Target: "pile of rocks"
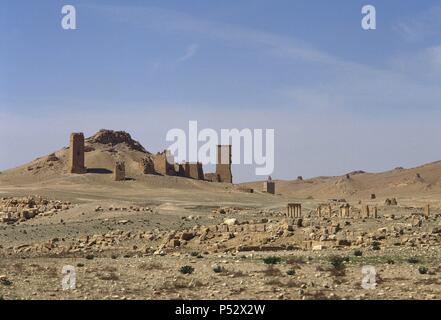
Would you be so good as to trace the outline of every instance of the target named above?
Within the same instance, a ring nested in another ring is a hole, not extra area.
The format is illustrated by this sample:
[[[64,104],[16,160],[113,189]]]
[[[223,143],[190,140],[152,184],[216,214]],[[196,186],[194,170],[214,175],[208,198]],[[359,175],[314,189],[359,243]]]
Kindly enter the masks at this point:
[[[0,222],[7,223],[13,223],[19,221],[25,221],[39,215],[53,215],[60,211],[67,210],[74,206],[69,202],[65,202],[54,200],[49,200],[39,196],[29,196],[20,198],[13,197],[3,198],[0,201]]]
[[[154,210],[149,207],[144,207],[132,205],[128,207],[119,207],[111,205],[106,209],[101,206],[97,206],[94,210],[96,212],[113,211],[117,211],[136,212],[148,212],[152,213],[153,211]]]

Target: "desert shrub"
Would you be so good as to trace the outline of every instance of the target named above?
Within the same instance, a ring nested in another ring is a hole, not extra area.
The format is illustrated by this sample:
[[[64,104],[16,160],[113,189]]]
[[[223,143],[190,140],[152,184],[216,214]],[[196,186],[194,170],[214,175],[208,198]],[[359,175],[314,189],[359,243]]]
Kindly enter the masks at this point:
[[[296,274],[296,271],[295,270],[291,268],[292,269],[289,269],[286,273],[287,275],[292,276]]]
[[[12,281],[11,281],[7,279],[0,279],[0,284],[6,286],[10,286],[12,285]]]
[[[360,250],[355,250],[354,252],[354,256],[359,257],[361,257],[363,254],[364,253]]]
[[[411,264],[415,264],[419,263],[420,260],[416,257],[411,257],[407,259],[407,262]]]
[[[381,243],[377,241],[374,241],[372,244],[372,250],[373,250],[377,251],[381,249],[380,244],[381,246]]]
[[[184,266],[182,266],[179,271],[183,274],[192,274],[194,272],[194,268],[192,266],[186,265]]]
[[[419,273],[422,274],[427,274],[428,272],[428,268],[424,266],[420,266],[418,269]]]
[[[334,256],[329,257],[329,261],[334,269],[340,269],[344,267],[344,261],[343,257],[334,255]]]
[[[331,269],[330,270],[332,275],[337,276],[344,276],[345,274],[345,267],[346,269],[345,262],[347,262],[349,258],[336,255],[332,255],[334,256],[329,257],[329,261],[331,265]]]
[[[395,261],[393,259],[389,258],[386,260],[387,265],[388,264],[391,265],[395,264]]]
[[[268,256],[270,257],[265,257],[263,260],[264,263],[269,265],[273,265],[278,264],[281,262],[281,258],[280,257],[272,256]]]

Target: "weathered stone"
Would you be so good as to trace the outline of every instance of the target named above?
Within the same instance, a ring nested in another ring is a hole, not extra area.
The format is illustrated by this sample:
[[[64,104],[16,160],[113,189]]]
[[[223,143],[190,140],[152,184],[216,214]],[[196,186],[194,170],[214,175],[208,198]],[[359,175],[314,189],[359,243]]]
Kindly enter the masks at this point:
[[[70,138],[69,157],[70,173],[83,174],[87,172],[85,165],[84,144],[84,137],[83,133],[72,133]]]
[[[217,155],[216,174],[218,178],[219,182],[230,183],[234,182],[233,181],[231,167],[232,160],[231,159],[231,154],[232,146],[230,145],[218,145],[217,148]]]

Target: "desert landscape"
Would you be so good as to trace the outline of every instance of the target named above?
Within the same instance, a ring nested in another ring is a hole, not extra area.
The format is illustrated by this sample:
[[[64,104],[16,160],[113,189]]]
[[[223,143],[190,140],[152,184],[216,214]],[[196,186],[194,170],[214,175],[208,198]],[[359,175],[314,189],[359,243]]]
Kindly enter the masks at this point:
[[[65,148],[21,166],[0,173],[0,299],[300,299],[441,299],[441,222],[441,161],[410,169],[398,168],[382,173],[353,172],[340,176],[285,181],[271,180],[234,184],[230,164],[219,164],[214,173],[203,173],[202,165],[197,163],[170,164],[168,152],[153,154],[123,131],[101,130],[85,140],[82,134],[74,134]],[[65,291],[62,285],[64,266],[73,266],[76,274],[76,287]],[[231,146],[219,146],[218,152],[227,152],[231,158]],[[373,276],[362,272],[365,266],[375,267]],[[363,283],[367,277],[371,288],[366,289]]]

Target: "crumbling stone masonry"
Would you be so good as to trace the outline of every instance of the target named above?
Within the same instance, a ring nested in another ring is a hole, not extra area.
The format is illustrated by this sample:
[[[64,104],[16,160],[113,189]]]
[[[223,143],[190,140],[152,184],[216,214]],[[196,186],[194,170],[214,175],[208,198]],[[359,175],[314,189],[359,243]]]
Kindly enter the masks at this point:
[[[215,173],[205,173],[204,176],[206,181],[215,182],[220,182],[219,179],[218,175]]]
[[[302,216],[302,211],[301,204],[297,203],[289,203],[287,206],[287,211],[286,213],[287,217],[294,218],[301,218]]]
[[[273,181],[272,180],[271,176],[269,176],[267,182],[266,180],[263,184],[263,192],[269,193],[271,194],[275,194],[275,182]]]
[[[125,162],[121,161],[117,161],[115,165],[114,172],[114,181],[124,181],[125,179]]]
[[[155,172],[162,175],[171,175],[169,176],[175,175],[174,160],[169,150],[165,150],[164,152],[158,153],[153,157],[153,161],[154,167]]]
[[[362,218],[369,218],[370,216],[370,210],[369,205],[365,205],[364,207],[363,205],[362,212]]]
[[[347,203],[340,206],[340,217],[343,218],[349,218],[350,216],[350,210],[351,208],[349,204]]]
[[[217,155],[216,174],[218,177],[219,182],[232,183],[233,181],[232,176],[231,165],[232,161],[231,158],[231,154],[232,146],[230,145],[218,145],[217,148]]]
[[[72,133],[70,137],[69,158],[70,173],[83,174],[87,172],[85,165],[85,156],[84,137],[83,133]]]
[[[204,180],[204,175],[203,170],[202,163],[198,162],[196,163],[192,163],[186,162],[184,166],[185,170],[185,175],[186,177],[198,180]]]
[[[429,204],[425,206],[424,210],[424,214],[426,219],[430,217],[430,206]]]
[[[375,206],[373,209],[373,216],[372,214],[373,218],[377,219],[378,217],[378,208]]]
[[[320,205],[319,205],[316,210],[316,213],[317,217],[321,217],[322,215],[322,209]]]
[[[185,177],[185,168],[184,164],[179,163],[175,163],[174,166],[175,173],[179,176],[184,177]]]
[[[149,157],[146,157],[140,161],[140,167],[143,174],[153,174],[155,173],[154,164],[153,160]]]

